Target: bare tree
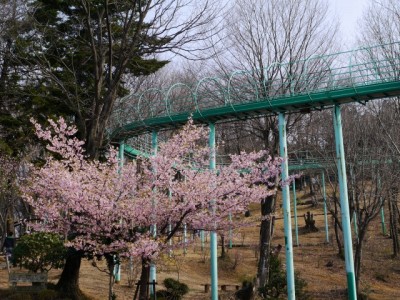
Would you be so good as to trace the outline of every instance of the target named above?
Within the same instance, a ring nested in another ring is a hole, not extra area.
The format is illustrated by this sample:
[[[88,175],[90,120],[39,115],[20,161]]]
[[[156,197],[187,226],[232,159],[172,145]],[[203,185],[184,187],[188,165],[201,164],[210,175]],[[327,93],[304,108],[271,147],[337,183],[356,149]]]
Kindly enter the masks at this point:
[[[364,13],[361,25],[362,25],[362,29],[358,38],[361,44],[385,44],[398,41],[400,38],[400,25],[398,21],[400,18],[400,3],[395,0],[370,0],[370,4],[368,8]]]
[[[400,44],[395,42],[400,41],[400,2],[393,0],[371,0],[370,5],[363,17],[362,29],[359,38],[360,44],[382,44],[382,46],[367,54],[372,58],[376,59],[378,58],[385,62],[378,67],[377,74],[383,79],[388,77],[393,78],[400,79],[400,70],[396,59],[400,54]],[[400,125],[400,98],[396,97],[388,101],[389,100],[375,101],[367,106],[369,112],[373,114],[379,125],[377,129],[385,138],[387,147],[390,148],[390,153],[394,160],[400,153],[400,139],[398,133],[398,129]],[[397,233],[399,214],[398,206],[396,197],[398,188],[394,186],[387,201],[390,215],[390,234],[393,241],[393,254],[396,256],[399,250],[399,243]]]
[[[348,131],[346,131],[347,139],[346,152],[348,168],[349,182],[349,197],[355,219],[353,221],[357,226],[357,230],[355,238],[355,266],[356,286],[358,291],[361,274],[361,269],[362,253],[366,238],[367,231],[371,222],[376,218],[385,202],[390,201],[390,197],[393,191],[397,186],[396,180],[400,171],[399,156],[393,154],[389,140],[383,135],[379,135],[379,122],[373,114],[359,111],[358,114],[354,114],[347,122]]]
[[[339,256],[344,258],[342,232],[342,226],[340,214],[340,207],[339,190],[337,174],[337,167],[335,159],[336,155],[335,150],[335,142],[334,133],[332,127],[332,113],[328,110],[312,113],[309,118],[305,118],[296,126],[296,130],[291,135],[292,139],[290,145],[293,150],[293,154],[298,161],[302,161],[306,164],[312,162],[317,165],[321,166],[322,170],[325,174],[325,180],[329,188],[327,188],[327,208],[333,220],[333,227]],[[346,120],[352,117],[356,112],[351,105],[342,107],[343,120]]]
[[[241,97],[254,94],[254,86],[260,90],[260,98],[272,97],[277,94],[282,93],[298,92],[306,89],[305,83],[295,79],[304,78],[306,73],[315,73],[310,78],[309,85],[316,82],[320,76],[321,62],[314,61],[306,66],[306,59],[314,55],[324,54],[333,49],[337,24],[328,18],[328,7],[323,1],[311,0],[292,1],[288,0],[278,1],[263,1],[257,0],[245,1],[239,0],[234,2],[233,6],[225,21],[225,28],[223,40],[226,48],[215,60],[217,66],[216,71],[223,74],[227,77],[234,71],[242,68],[249,71],[238,75],[234,80],[241,83]],[[239,138],[229,146],[240,151],[245,144],[251,144],[254,148],[258,147],[270,150],[271,154],[276,155],[278,151],[279,139],[277,118],[273,116],[267,116],[241,122],[227,126],[224,135]],[[269,258],[273,228],[273,214],[275,210],[275,198],[271,197],[261,202],[261,213],[263,217],[260,234],[260,255],[257,274],[259,288],[265,286],[268,280]],[[301,120],[302,116],[298,114],[288,115],[288,127],[289,133],[294,124]],[[284,62],[293,62],[283,67],[278,64]],[[235,97],[235,92],[231,92],[231,97]],[[247,83],[249,90],[243,87]],[[248,140],[252,143],[243,143]]]
[[[228,76],[234,71],[242,69],[248,70],[250,75],[239,76],[237,81],[245,81],[251,79],[261,86],[263,82],[267,83],[266,89],[261,89],[261,97],[271,96],[291,89],[297,91],[307,88],[304,82],[293,80],[295,77],[299,78],[320,68],[319,62],[313,62],[306,66],[306,62],[300,60],[309,58],[314,55],[322,55],[333,49],[334,44],[336,24],[328,19],[327,12],[328,7],[323,2],[315,0],[289,1],[266,1],[254,0],[250,1],[236,1],[225,23],[226,33],[224,40],[226,51],[216,59],[218,71]],[[275,153],[278,145],[277,119],[273,117],[256,118],[248,123],[252,124],[244,129],[256,136],[260,143],[265,149],[269,149]],[[299,116],[292,116],[288,121],[290,127]],[[293,62],[287,66],[282,67],[273,63]],[[278,89],[276,82],[280,83]],[[292,85],[288,82],[292,79]],[[248,92],[242,89],[242,93]]]

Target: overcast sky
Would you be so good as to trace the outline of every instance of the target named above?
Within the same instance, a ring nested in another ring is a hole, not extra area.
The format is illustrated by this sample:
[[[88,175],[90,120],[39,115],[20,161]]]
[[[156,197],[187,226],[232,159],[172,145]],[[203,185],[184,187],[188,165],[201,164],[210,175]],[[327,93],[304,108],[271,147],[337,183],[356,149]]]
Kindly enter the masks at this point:
[[[329,0],[332,12],[336,14],[339,19],[340,17],[341,27],[341,34],[349,43],[348,48],[351,48],[352,44],[354,44],[357,31],[359,27],[357,23],[361,17],[364,9],[367,7],[370,2],[369,0]]]
[[[360,29],[358,24],[361,19],[364,10],[368,7],[372,0],[319,0],[322,1],[327,1],[329,4],[329,9],[331,12],[333,18],[338,18],[340,22],[340,30],[339,35],[341,43],[341,50],[349,50],[354,49],[360,47],[356,42],[357,31]],[[178,58],[174,57],[174,61],[179,60]],[[167,59],[171,59],[169,56]],[[230,0],[224,0],[227,1],[232,1]]]

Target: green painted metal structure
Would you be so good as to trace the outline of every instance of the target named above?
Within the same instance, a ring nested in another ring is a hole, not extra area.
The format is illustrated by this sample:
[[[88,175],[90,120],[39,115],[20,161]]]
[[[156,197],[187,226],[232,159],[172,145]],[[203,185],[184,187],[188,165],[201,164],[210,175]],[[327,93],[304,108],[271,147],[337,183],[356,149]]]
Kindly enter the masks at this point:
[[[294,217],[295,235],[296,245],[298,248],[299,244],[299,239],[298,226],[297,209],[297,203],[296,188],[295,181],[292,182],[293,194],[293,201]]]
[[[296,300],[295,293],[294,268],[293,255],[292,232],[291,220],[290,199],[290,194],[289,185],[287,184],[282,186],[282,194],[284,226],[284,233],[286,260],[287,291],[287,298],[290,300]],[[278,119],[279,129],[279,141],[280,139],[279,151],[280,155],[283,159],[281,166],[281,176],[283,182],[287,181],[289,175],[288,166],[288,153],[287,148],[286,125],[286,121],[284,113],[279,113]]]
[[[335,136],[337,153],[337,165],[339,174],[341,207],[347,207],[347,187],[340,110],[340,105],[353,102],[365,103],[370,100],[400,96],[400,51],[384,51],[388,48],[393,49],[400,49],[400,41],[322,56],[311,56],[297,61],[273,63],[263,70],[248,70],[236,71],[231,74],[217,77],[206,77],[195,83],[177,83],[166,89],[152,88],[137,94],[125,96],[118,101],[111,119],[110,139],[117,142],[124,141],[129,144],[129,139],[139,139],[146,136],[151,132],[173,129],[185,124],[191,115],[194,122],[209,125],[215,142],[215,123],[248,119],[268,115],[279,115],[281,137],[280,144],[282,156],[287,157],[285,130],[285,114],[297,112],[306,113],[315,110],[333,108]],[[284,187],[283,191],[285,212],[289,212],[288,219],[285,223],[286,254],[288,298],[295,299],[294,291],[292,245],[290,217],[290,198],[289,187]],[[356,299],[349,212],[345,209],[341,212],[344,229],[346,268],[348,283],[349,299]],[[212,260],[216,252],[216,236],[211,232],[211,273],[212,299],[217,299],[217,286],[218,282],[216,263]],[[142,155],[149,155],[148,144],[144,141],[140,147],[125,145],[125,154],[133,156]],[[324,163],[316,162],[312,165],[308,163],[308,168],[323,169]],[[283,176],[287,176],[289,169],[287,159],[282,167]],[[304,165],[291,166],[290,170],[302,170]],[[215,167],[215,153],[213,153],[210,168]],[[213,152],[213,143],[210,135],[210,147]]]
[[[210,231],[210,247],[211,281],[211,300],[218,300],[218,266],[217,243],[217,234],[216,230]],[[209,166],[210,170],[216,170],[216,155],[215,132],[215,124],[211,123],[209,125],[210,130],[209,137],[210,158],[210,162]],[[211,205],[212,213],[215,214],[215,200],[214,203],[210,203]]]
[[[355,102],[363,103],[370,100],[400,95],[400,73],[400,57],[391,57],[381,54],[386,47],[400,47],[399,43],[390,43],[322,56],[313,56],[294,62],[277,62],[262,70],[249,70],[236,71],[228,76],[206,77],[194,84],[184,83],[177,83],[166,89],[152,88],[137,94],[129,95],[118,101],[112,119],[111,139],[118,140],[138,135],[149,131],[175,128],[185,123],[191,114],[194,121],[205,124],[240,119],[253,118],[264,115],[274,115],[280,112],[301,112],[306,113],[312,110],[326,109],[336,104]],[[261,72],[265,80],[259,80]]]
[[[337,158],[337,163],[339,183],[339,187],[341,211],[341,216],[344,245],[345,263],[346,271],[347,275],[348,299],[353,300],[357,299],[357,295],[355,277],[354,264],[352,243],[350,219],[349,205],[348,198],[347,179],[345,157],[342,128],[341,113],[340,105],[335,105],[333,112],[335,139]]]
[[[383,204],[380,210],[381,222],[382,234],[385,235],[386,235],[386,229],[385,222],[384,209]],[[380,189],[381,186],[381,180],[379,175],[378,177],[378,185]],[[383,198],[381,197],[380,196],[381,202],[381,203],[383,202]]]
[[[151,155],[153,156],[157,155],[158,147],[158,132],[155,130],[152,131],[151,140]],[[153,261],[150,265],[149,276],[149,282],[156,282],[157,275],[156,270],[156,266],[154,262]],[[155,222],[151,227],[150,229],[153,237],[156,238],[157,234],[157,227]],[[149,290],[152,297],[156,294],[155,287],[154,285],[150,285]],[[157,205],[153,199],[153,206]],[[157,170],[153,170],[153,172],[157,172]]]

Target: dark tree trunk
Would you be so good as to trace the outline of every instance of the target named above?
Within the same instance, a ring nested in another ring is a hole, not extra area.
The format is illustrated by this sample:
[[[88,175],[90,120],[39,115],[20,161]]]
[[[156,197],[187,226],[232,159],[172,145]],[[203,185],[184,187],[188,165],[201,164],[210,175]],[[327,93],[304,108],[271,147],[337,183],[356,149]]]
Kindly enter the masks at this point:
[[[142,268],[140,280],[139,284],[140,284],[139,296],[139,300],[148,300],[149,294],[149,284],[148,286],[150,271],[150,263],[148,260],[142,259]]]
[[[81,253],[74,250],[70,248],[66,261],[65,265],[60,278],[56,286],[56,288],[65,298],[69,298],[73,300],[78,300],[82,298],[82,294],[79,288],[79,273],[81,262],[81,257],[82,259]]]
[[[272,214],[275,210],[276,197],[274,195],[268,197],[261,202],[261,210],[262,218],[260,232],[260,244],[259,259],[257,273],[257,284],[259,288],[264,287],[268,283],[269,277],[269,265],[271,249],[271,243],[273,234],[274,220]]]
[[[310,176],[308,177],[309,183],[310,194],[311,196],[315,194],[313,183],[312,181],[313,181],[312,177]]]
[[[397,257],[399,252],[398,227],[397,229],[397,214],[396,205],[392,195],[390,195],[388,203],[389,208],[390,220],[390,235],[392,240],[393,250],[393,257]]]
[[[115,263],[114,256],[112,255],[106,255],[106,259],[109,272],[109,292],[108,299],[111,300],[113,299],[114,291],[113,289],[115,281],[114,273]]]
[[[14,219],[14,210],[12,206],[10,206],[7,212],[6,217],[6,233],[13,232],[11,233],[15,234]]]
[[[361,274],[361,269],[362,253],[362,249],[363,243],[362,245],[365,235],[366,231],[366,227],[362,228],[360,228],[359,237],[358,241],[356,242],[355,253],[354,261],[355,275],[356,287],[356,291],[359,292],[359,285]]]
[[[225,237],[222,233],[221,238],[221,258],[225,258],[226,254],[225,247]]]
[[[100,122],[97,118],[93,118],[95,119],[89,121],[89,123],[86,127],[86,151],[89,156],[89,157],[93,158],[98,159],[100,151],[99,151],[101,147],[103,141],[103,137],[102,133],[99,132],[99,122]]]
[[[100,100],[101,96],[99,94],[97,99],[93,100],[94,106],[94,112],[92,116],[90,116],[88,121],[85,127],[86,137],[86,150],[89,157],[94,158],[98,158],[99,155],[104,144],[104,136],[107,129],[109,119],[111,115],[115,100],[117,99],[117,88],[119,84],[121,75],[117,77],[119,78],[114,78],[115,83],[114,88],[105,95],[101,101]]]
[[[340,228],[339,228],[340,226],[338,222],[338,220],[336,216],[338,215],[337,202],[338,199],[334,199],[334,204],[335,210],[334,217],[335,215],[334,222],[334,226],[335,236],[338,247],[338,253],[339,257],[344,258],[343,248],[339,232]]]

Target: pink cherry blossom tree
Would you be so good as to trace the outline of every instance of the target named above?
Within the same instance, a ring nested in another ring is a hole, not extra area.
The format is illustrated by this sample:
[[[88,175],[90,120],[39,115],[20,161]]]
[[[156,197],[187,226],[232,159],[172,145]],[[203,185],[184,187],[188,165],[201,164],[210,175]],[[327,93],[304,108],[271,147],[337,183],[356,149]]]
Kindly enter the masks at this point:
[[[168,242],[184,224],[193,229],[214,230],[225,230],[239,225],[229,221],[229,214],[235,215],[246,210],[249,203],[258,202],[276,191],[271,188],[280,172],[280,159],[272,160],[265,152],[251,153],[230,156],[230,164],[213,170],[208,170],[210,150],[204,144],[208,134],[205,128],[195,126],[190,120],[179,132],[168,141],[160,146],[156,156],[126,163],[120,169],[115,149],[110,148],[106,161],[90,160],[85,157],[82,141],[75,138],[76,128],[70,126],[61,118],[56,122],[50,120],[49,128],[44,128],[34,121],[37,136],[48,143],[47,149],[56,155],[47,156],[45,164],[33,171],[27,183],[23,188],[25,201],[30,205],[41,222],[33,225],[35,230],[55,232],[66,237],[66,245],[80,252],[83,257],[105,256],[107,260],[109,269],[111,275],[114,266],[112,257],[142,257],[144,273],[146,266],[162,252],[168,250]],[[157,229],[156,238],[151,234],[149,228],[155,225]]]

